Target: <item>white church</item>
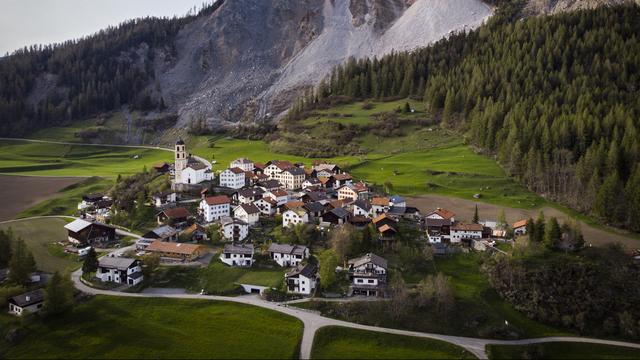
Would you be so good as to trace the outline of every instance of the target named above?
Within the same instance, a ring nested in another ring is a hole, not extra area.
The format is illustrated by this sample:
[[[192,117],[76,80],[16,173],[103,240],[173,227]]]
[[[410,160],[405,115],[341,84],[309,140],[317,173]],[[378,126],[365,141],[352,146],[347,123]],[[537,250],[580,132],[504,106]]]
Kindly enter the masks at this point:
[[[212,181],[214,178],[214,174],[211,168],[211,166],[200,161],[189,155],[186,150],[186,146],[183,140],[178,140],[175,145],[174,182],[176,184],[183,184],[190,185],[199,184],[205,181]]]

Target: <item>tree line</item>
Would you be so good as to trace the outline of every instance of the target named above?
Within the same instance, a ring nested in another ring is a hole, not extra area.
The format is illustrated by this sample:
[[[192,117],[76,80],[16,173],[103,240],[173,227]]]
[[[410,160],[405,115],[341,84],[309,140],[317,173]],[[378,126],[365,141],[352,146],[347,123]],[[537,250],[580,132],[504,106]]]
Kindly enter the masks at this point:
[[[467,141],[487,153],[495,155],[507,172],[516,177],[530,189],[585,213],[595,215],[610,224],[640,231],[640,154],[638,85],[640,81],[640,6],[628,5],[573,12],[554,16],[513,20],[515,2],[508,3],[507,10],[498,13],[487,24],[472,32],[454,34],[430,47],[407,53],[394,53],[379,59],[352,59],[334,69],[331,75],[292,107],[292,117],[310,109],[323,106],[337,98],[358,99],[400,97],[422,98],[435,117],[440,117],[442,125],[464,133]]]
[[[19,135],[38,127],[47,127],[69,123],[74,120],[117,109],[126,104],[142,111],[167,108],[165,102],[157,88],[153,86],[154,74],[153,66],[157,49],[161,50],[171,59],[177,55],[174,43],[175,36],[183,26],[199,16],[205,16],[215,11],[224,1],[220,1],[204,6],[198,14],[180,18],[144,18],[127,21],[116,27],[110,27],[86,38],[52,45],[25,47],[0,60],[0,135]]]

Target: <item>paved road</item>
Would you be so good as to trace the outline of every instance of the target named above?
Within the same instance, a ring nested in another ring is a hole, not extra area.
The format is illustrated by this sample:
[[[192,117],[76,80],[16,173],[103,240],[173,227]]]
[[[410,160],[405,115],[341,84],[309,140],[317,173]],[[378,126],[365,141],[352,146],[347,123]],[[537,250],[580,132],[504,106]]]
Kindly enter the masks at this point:
[[[149,293],[124,293],[107,290],[102,290],[89,287],[80,281],[81,269],[72,274],[72,279],[77,289],[86,293],[97,295],[122,296],[129,297],[154,298],[196,299],[207,300],[226,301],[256,306],[280,312],[297,318],[303,322],[304,328],[300,351],[300,359],[310,359],[314,336],[319,328],[330,326],[340,326],[357,329],[401,335],[433,339],[448,342],[461,347],[472,353],[480,359],[486,359],[487,355],[485,349],[486,345],[492,344],[503,345],[521,345],[548,342],[576,342],[593,343],[622,346],[635,348],[640,350],[640,344],[624,342],[574,337],[554,337],[518,340],[512,341],[471,338],[402,330],[364,325],[328,318],[313,312],[277,303],[267,302],[256,296],[251,295],[234,297],[176,293],[175,289],[168,289],[164,291],[156,289]]]

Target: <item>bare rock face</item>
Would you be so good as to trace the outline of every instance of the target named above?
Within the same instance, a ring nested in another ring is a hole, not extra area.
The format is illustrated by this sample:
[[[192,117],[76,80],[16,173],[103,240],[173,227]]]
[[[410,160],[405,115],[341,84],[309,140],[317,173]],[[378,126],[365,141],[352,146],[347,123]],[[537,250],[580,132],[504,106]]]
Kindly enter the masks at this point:
[[[385,55],[393,51],[403,51],[425,46],[446,36],[452,32],[469,30],[479,26],[493,11],[480,0],[227,0],[217,11],[186,26],[177,36],[175,53],[159,50],[156,54],[154,91],[160,91],[165,101],[180,114],[179,126],[185,126],[192,118],[204,116],[213,127],[230,125],[243,121],[259,121],[277,119],[290,105],[302,90],[319,83],[333,67],[352,57],[360,58]]]

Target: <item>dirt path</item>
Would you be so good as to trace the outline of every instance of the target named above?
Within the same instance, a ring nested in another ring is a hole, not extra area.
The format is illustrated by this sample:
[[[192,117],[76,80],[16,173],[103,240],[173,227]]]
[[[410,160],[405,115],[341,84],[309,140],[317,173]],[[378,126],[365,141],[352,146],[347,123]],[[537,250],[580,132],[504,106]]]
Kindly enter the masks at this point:
[[[0,197],[4,204],[0,209],[0,221],[13,219],[20,212],[32,206],[50,198],[67,186],[74,184],[82,180],[84,178],[72,177],[41,177],[0,175]]]
[[[409,206],[414,206],[420,209],[423,214],[438,207],[445,208],[450,210],[456,213],[456,218],[466,222],[472,220],[476,203],[478,206],[479,214],[481,219],[492,220],[497,220],[500,210],[504,209],[508,223],[512,223],[518,220],[531,217],[535,219],[541,209],[544,213],[546,218],[554,217],[558,218],[561,222],[570,218],[568,215],[554,208],[546,207],[531,210],[511,208],[480,202],[438,195],[425,195],[414,197],[408,197],[407,202]],[[640,240],[624,234],[597,228],[580,221],[581,228],[587,245],[591,244],[595,246],[613,243],[619,243],[631,250],[640,248]]]

